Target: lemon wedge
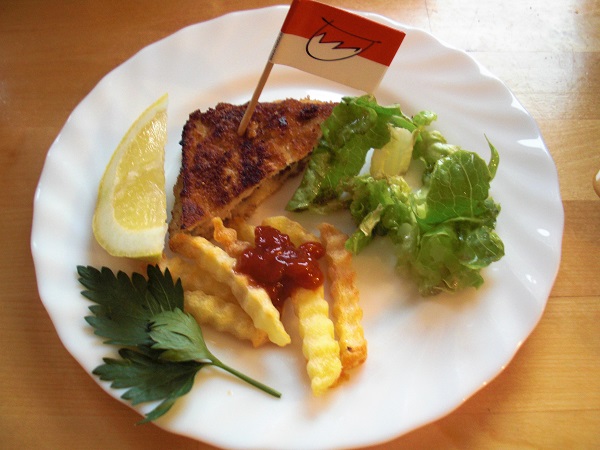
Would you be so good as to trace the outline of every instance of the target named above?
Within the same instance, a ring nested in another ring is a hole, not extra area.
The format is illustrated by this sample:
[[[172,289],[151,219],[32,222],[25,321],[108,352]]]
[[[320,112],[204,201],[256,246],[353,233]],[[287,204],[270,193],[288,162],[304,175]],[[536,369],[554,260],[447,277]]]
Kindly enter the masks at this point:
[[[167,108],[168,96],[166,93],[145,110],[131,126],[115,150],[107,166],[100,182],[97,201],[93,219],[93,233],[98,243],[112,256],[136,258],[153,262],[159,260],[163,252],[167,225],[166,199],[164,165],[165,146],[167,139]]]

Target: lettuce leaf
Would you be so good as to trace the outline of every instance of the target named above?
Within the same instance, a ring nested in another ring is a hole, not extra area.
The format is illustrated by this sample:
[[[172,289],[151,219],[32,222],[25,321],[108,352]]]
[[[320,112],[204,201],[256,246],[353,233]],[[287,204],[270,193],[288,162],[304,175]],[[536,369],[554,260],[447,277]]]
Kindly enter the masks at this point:
[[[448,143],[439,131],[426,129],[437,117],[435,113],[424,111],[410,118],[403,114],[398,106],[384,107],[378,105],[373,97],[366,96],[357,98],[344,98],[332,115],[323,125],[323,137],[313,153],[302,183],[288,204],[288,209],[294,211],[308,209],[321,212],[346,206],[358,227],[346,242],[346,248],[358,254],[377,236],[386,236],[393,244],[396,252],[398,269],[410,275],[416,282],[422,295],[430,295],[445,291],[453,292],[469,287],[479,287],[483,282],[480,270],[504,256],[504,244],[494,230],[500,207],[489,194],[490,184],[494,177],[499,163],[499,153],[488,139],[491,157],[487,164],[478,154]],[[367,175],[359,175],[365,163],[367,153],[371,148],[380,149],[388,143],[393,126],[404,128],[414,135],[412,158],[421,160],[425,167],[422,187],[413,190],[402,176],[375,171]]]
[[[364,165],[368,151],[372,148],[382,148],[390,139],[389,124],[414,131],[417,127],[410,118],[404,115],[398,106],[380,106],[373,97],[367,95],[360,97],[345,97],[334,109],[331,115],[322,125],[322,137],[313,151],[301,184],[285,208],[291,211],[310,210],[321,211],[340,207],[339,198],[342,192],[341,183],[359,174]]]
[[[359,253],[372,239],[376,235],[388,235],[396,243],[402,243],[410,232],[410,227],[416,225],[416,217],[411,207],[411,188],[401,176],[376,179],[371,176],[364,175],[353,179],[346,187],[353,197],[349,205],[350,212],[358,226],[357,230],[349,237],[345,247],[354,253]]]
[[[503,243],[494,230],[500,207],[489,195],[489,186],[497,160],[495,149],[489,165],[475,153],[459,149],[438,160],[433,167],[422,188],[416,191],[411,190],[402,177],[375,178],[368,176],[355,177],[346,187],[351,197],[349,210],[357,225],[357,229],[347,241],[346,248],[355,253],[359,252],[377,235],[388,236],[395,245],[399,269],[416,280],[422,295],[430,295],[443,291],[457,291],[469,287],[478,287],[484,282],[479,271],[504,255]]]
[[[491,175],[486,162],[475,153],[462,150],[458,150],[451,154],[438,160],[431,175],[427,180],[425,202],[427,210],[427,214],[422,220],[427,223],[434,224],[443,222],[450,219],[470,219],[477,220],[486,213],[489,206],[486,202],[489,196]]]

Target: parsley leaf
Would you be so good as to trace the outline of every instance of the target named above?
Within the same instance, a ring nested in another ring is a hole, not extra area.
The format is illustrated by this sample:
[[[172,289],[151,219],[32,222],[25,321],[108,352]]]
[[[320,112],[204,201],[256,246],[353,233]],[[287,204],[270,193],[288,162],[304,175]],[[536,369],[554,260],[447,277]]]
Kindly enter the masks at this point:
[[[183,311],[183,289],[180,280],[174,281],[168,269],[163,274],[158,266],[148,265],[147,270],[148,279],[136,272],[130,277],[120,270],[116,275],[108,268],[97,269],[90,266],[78,266],[79,281],[86,288],[81,294],[95,303],[89,308],[93,315],[85,318],[97,335],[106,338],[105,343],[123,346],[119,351],[121,359],[105,358],[104,363],[92,371],[102,380],[112,382],[111,387],[116,389],[127,388],[122,398],[134,404],[162,400],[158,405],[146,415],[142,423],[154,420],[166,413],[178,398],[188,393],[192,387],[195,376],[205,365],[212,365],[220,368],[273,396],[281,397],[279,392],[241,373],[223,363],[208,350],[200,327],[193,317]]]
[[[106,338],[106,344],[130,346],[151,345],[147,332],[147,323],[152,314],[147,310],[146,303],[147,282],[141,274],[134,274],[130,279],[125,273],[119,272],[116,277],[111,270],[105,267],[100,270],[90,267],[80,267],[78,269],[81,284],[88,289],[81,294],[96,304],[89,308],[94,315],[84,319],[93,327],[96,335]]]
[[[85,318],[88,323],[93,326],[97,335],[108,338],[104,343],[116,345],[133,346],[143,345],[148,346],[152,345],[152,341],[148,339],[148,323],[152,316],[163,311],[169,311],[175,308],[183,308],[183,290],[179,279],[175,284],[168,270],[163,275],[158,266],[149,265],[147,269],[148,281],[140,273],[133,273],[131,278],[120,270],[116,276],[109,268],[104,267],[100,270],[93,267],[78,267],[81,284],[88,289],[82,292],[83,296],[97,304],[89,307],[94,315]]]
[[[201,330],[194,318],[190,315],[185,313],[179,309],[162,313],[154,317],[151,326],[150,336],[155,343],[152,347],[154,349],[164,350],[160,357],[165,360],[176,362],[179,361],[202,360],[211,360],[213,356],[205,345]]]
[[[161,313],[154,317],[154,321],[151,326],[150,336],[156,342],[151,348],[165,351],[159,355],[161,359],[175,362],[196,361],[205,361],[226,371],[254,386],[276,397],[280,397],[280,393],[234,369],[223,363],[210,352],[205,344],[200,326],[191,315],[179,309]]]
[[[186,394],[191,390],[196,373],[206,364],[194,361],[190,361],[183,363],[165,362],[155,357],[122,347],[118,352],[122,359],[104,358],[104,364],[96,368],[92,373],[105,381],[111,381],[111,388],[118,389],[129,388],[121,397],[135,405],[146,402],[162,400],[160,404],[144,417],[146,418],[139,423],[145,423],[156,419],[168,411],[178,398]]]

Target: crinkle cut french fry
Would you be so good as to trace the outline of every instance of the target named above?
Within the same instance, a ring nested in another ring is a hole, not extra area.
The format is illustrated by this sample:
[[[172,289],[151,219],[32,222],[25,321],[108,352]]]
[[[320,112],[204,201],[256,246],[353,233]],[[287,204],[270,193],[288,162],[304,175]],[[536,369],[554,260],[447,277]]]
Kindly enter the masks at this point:
[[[239,219],[234,219],[228,222],[228,226],[236,231],[238,239],[244,241],[254,244],[255,240],[255,226],[251,225],[247,221]]]
[[[218,281],[208,273],[196,264],[193,260],[176,256],[169,258],[164,258],[159,265],[162,271],[168,269],[174,279],[181,279],[182,285],[185,291],[193,291],[200,290],[210,295],[214,295],[230,302],[238,303],[228,285]]]
[[[275,216],[266,218],[262,221],[262,225],[270,226],[289,236],[292,243],[297,246],[307,242],[318,242],[319,240],[316,236],[309,232],[299,223],[285,216]]]
[[[250,340],[255,347],[263,344],[268,338],[265,332],[256,328],[248,314],[240,307],[229,286],[216,280],[195,264],[193,260],[176,256],[171,258],[163,259],[160,263],[161,270],[169,269],[174,279],[181,279],[184,290],[184,309],[192,314],[198,323],[210,326],[219,331],[227,332],[241,339]]]
[[[219,297],[207,294],[201,291],[184,291],[184,309],[192,315],[199,324],[210,326],[218,331],[229,333],[238,338],[244,340],[250,340],[255,348],[265,343],[268,339],[267,334],[262,330],[257,329],[253,324],[252,320],[238,304],[229,302]]]
[[[324,291],[322,286],[313,290],[298,288],[293,292],[291,298],[295,313],[299,321],[299,332],[302,339],[302,345],[303,353],[307,361],[307,372],[311,382],[312,391],[316,395],[321,395],[329,388],[335,384],[340,376],[342,368],[339,345],[334,336],[334,326],[328,315],[328,304],[324,297]]]
[[[252,246],[251,241],[250,242],[238,239],[238,234],[235,229],[226,227],[223,223],[222,219],[218,218],[213,218],[212,222],[213,226],[213,239],[231,256],[236,258],[244,252],[248,248]]]
[[[345,245],[348,236],[330,224],[324,223],[319,226],[322,242],[326,252],[325,257],[328,267],[328,273],[330,280],[330,289],[332,300],[332,314],[334,321],[335,331],[340,344],[340,354],[344,371],[359,366],[367,359],[367,343],[364,336],[364,331],[361,323],[363,312],[359,304],[359,292],[356,286],[356,274],[352,266],[352,254],[346,250]]]
[[[194,260],[204,270],[209,273],[217,280],[228,285],[241,306],[252,319],[255,326],[266,332],[272,342],[280,346],[288,345],[291,340],[281,321],[279,312],[273,305],[269,296],[264,289],[250,285],[248,277],[235,271],[236,259],[231,257],[222,249],[200,236],[191,236],[184,233],[178,233],[170,238],[170,243],[174,251]]]
[[[324,296],[324,288],[322,286],[313,290],[296,288],[291,296],[295,314],[299,321],[299,330],[302,340],[303,353],[307,361],[307,372],[311,381],[311,387],[314,395],[321,395],[329,388],[336,384],[341,375],[342,367],[339,343],[335,340],[334,325],[329,316],[329,305]],[[261,224],[271,226],[288,235],[293,243],[297,246],[307,242],[318,242],[319,240],[316,236],[309,232],[299,223],[285,216],[276,216],[264,219]]]

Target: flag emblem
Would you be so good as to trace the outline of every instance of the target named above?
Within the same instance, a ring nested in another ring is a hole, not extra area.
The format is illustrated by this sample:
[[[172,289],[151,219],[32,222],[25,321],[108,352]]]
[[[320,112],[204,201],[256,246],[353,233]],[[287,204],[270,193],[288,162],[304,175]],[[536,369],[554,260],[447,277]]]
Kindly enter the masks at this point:
[[[325,18],[321,18],[325,24],[323,27],[316,31],[307,44],[306,51],[312,58],[323,61],[335,61],[350,58],[358,55],[362,52],[369,49],[373,44],[381,42],[367,38],[355,35],[336,26]]]

